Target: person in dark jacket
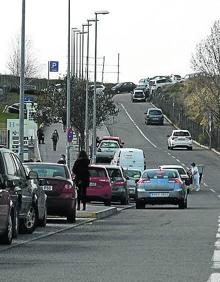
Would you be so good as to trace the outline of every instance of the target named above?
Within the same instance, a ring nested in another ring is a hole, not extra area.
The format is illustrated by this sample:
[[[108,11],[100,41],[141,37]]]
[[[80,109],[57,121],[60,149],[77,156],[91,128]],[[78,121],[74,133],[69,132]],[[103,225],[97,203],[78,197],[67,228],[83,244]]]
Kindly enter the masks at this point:
[[[72,171],[75,176],[75,181],[76,185],[78,188],[77,209],[78,210],[80,210],[80,202],[82,202],[83,206],[83,210],[87,209],[86,208],[86,189],[89,185],[90,176],[88,167],[90,162],[86,152],[83,150],[79,153],[78,157],[73,166]]]

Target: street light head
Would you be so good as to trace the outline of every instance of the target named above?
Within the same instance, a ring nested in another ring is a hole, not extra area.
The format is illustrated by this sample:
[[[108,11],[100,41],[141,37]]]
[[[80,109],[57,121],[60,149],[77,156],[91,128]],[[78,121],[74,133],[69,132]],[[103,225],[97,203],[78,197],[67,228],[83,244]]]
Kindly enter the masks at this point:
[[[95,22],[96,20],[97,19],[87,19],[88,22]],[[97,21],[98,21],[99,20],[97,20]]]
[[[96,15],[101,14],[106,15],[104,14],[109,14],[109,11],[105,10],[100,10],[102,11],[95,11],[95,13]]]
[[[93,25],[88,23],[86,24],[82,24],[82,26],[91,26]]]

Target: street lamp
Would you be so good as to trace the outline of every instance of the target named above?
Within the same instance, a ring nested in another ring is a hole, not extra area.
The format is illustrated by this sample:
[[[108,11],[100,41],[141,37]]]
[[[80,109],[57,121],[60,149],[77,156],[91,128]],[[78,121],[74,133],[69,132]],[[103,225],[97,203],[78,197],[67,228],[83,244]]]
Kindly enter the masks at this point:
[[[72,41],[72,46],[71,50],[72,49],[71,64],[71,76],[74,77],[75,77],[75,63],[76,65],[75,60],[75,33],[80,31],[76,28],[72,28],[72,38],[71,43]]]
[[[93,134],[92,151],[92,162],[95,163],[96,161],[96,85],[97,67],[97,20],[98,22],[97,16],[101,14],[104,15],[110,13],[107,11],[96,11],[95,14],[95,50],[94,67],[94,88],[93,105]]]
[[[78,49],[79,49],[78,46],[78,36],[80,33],[80,31],[76,33],[76,78],[78,78],[79,77],[78,72],[79,66],[79,62]]]

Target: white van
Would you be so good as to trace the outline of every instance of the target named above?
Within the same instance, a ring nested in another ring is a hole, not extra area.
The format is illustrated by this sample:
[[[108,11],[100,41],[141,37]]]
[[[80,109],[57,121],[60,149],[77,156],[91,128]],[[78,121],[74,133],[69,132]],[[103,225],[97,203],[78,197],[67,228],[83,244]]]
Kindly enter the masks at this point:
[[[142,149],[130,148],[119,148],[115,153],[113,158],[111,162],[111,164],[120,166],[124,169],[133,168],[139,169],[142,171],[146,169],[146,162],[144,153]]]

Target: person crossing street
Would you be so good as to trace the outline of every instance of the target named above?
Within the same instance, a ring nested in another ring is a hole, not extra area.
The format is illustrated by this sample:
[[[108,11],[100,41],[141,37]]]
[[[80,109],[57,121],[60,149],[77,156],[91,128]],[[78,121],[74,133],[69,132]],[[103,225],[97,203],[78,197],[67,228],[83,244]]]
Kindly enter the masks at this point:
[[[192,182],[192,186],[194,190],[198,192],[200,189],[200,177],[198,168],[194,162],[191,164],[191,168]]]

